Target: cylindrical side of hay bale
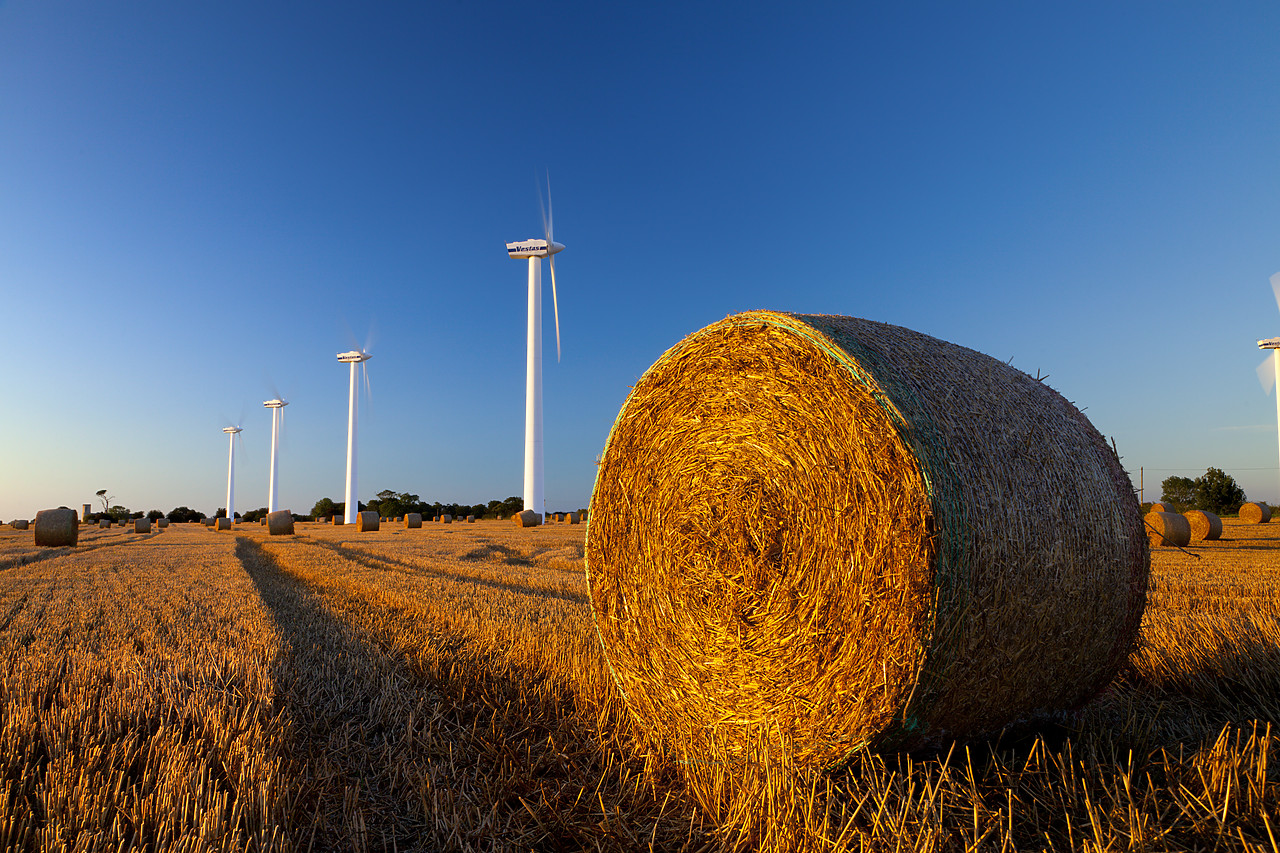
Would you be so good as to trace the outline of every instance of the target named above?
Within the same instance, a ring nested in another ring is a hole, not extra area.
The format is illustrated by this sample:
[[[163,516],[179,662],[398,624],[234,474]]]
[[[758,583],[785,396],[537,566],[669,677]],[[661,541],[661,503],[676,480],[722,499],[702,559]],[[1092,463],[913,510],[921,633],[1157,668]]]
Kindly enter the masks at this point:
[[[380,526],[380,517],[375,511],[362,511],[357,514],[356,523],[357,531],[378,531]]]
[[[1220,539],[1222,531],[1222,521],[1216,514],[1201,510],[1192,510],[1182,514],[1189,524],[1190,541],[1211,541]]]
[[[151,523],[150,519],[144,518],[134,519],[133,525],[135,533],[151,533]]]
[[[156,521],[157,528],[167,528],[170,524],[169,519],[165,518],[161,518]]]
[[[1271,520],[1271,509],[1267,504],[1260,502],[1250,502],[1242,505],[1239,511],[1239,518],[1243,521],[1254,524],[1267,523]]]
[[[336,526],[340,526],[345,524],[345,516],[343,515],[335,514],[332,518],[332,525]]]
[[[112,521],[105,519],[100,519],[98,523],[99,528],[107,528],[111,527]]]
[[[273,536],[280,535],[294,535],[294,520],[291,511],[287,509],[283,509],[267,514],[266,521],[269,535]]]
[[[440,521],[445,524],[452,524],[452,514],[445,513],[440,515]]]
[[[531,510],[524,510],[514,515],[513,519],[518,526],[527,528],[539,526],[543,521],[541,515]]]
[[[574,512],[567,513],[567,520],[569,524],[579,524],[579,518],[578,513]]]
[[[220,531],[225,530],[232,530],[232,523],[231,519],[224,517],[220,517],[216,519],[215,528]]]
[[[29,529],[29,520],[25,519],[16,519],[11,522],[11,526],[15,529],[20,530],[25,530]]]
[[[466,522],[469,523],[475,523],[475,516],[473,515],[468,515],[466,518]]]
[[[62,507],[37,511],[34,521],[34,545],[55,547],[76,545],[78,540],[79,522],[76,512],[70,508]]]
[[[404,516],[404,526],[408,529],[418,529],[422,527],[422,516],[418,513],[410,513]]]
[[[828,766],[865,747],[899,748],[1000,729],[1014,720],[1076,706],[1100,692],[1128,657],[1140,625],[1150,570],[1149,549],[1132,485],[1112,449],[1078,409],[1047,385],[996,359],[907,329],[848,317],[752,312],[727,318],[686,338],[660,358],[635,385],[610,432],[593,491],[585,550],[591,605],[601,643],[628,707],[647,733],[690,765],[709,756],[744,755],[761,744],[784,744],[801,765]]]
[[[1181,514],[1169,512],[1150,512],[1144,517],[1144,521],[1151,546],[1168,546],[1185,547],[1191,541],[1191,530],[1188,519]]]

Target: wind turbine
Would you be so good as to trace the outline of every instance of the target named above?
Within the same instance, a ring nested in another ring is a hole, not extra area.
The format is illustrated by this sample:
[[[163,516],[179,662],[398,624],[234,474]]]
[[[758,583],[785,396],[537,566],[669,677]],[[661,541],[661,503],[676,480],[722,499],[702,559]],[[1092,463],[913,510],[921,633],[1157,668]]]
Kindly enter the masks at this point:
[[[234,501],[235,447],[236,437],[243,429],[239,426],[229,426],[222,429],[229,435],[229,452],[227,494],[227,520],[234,525]]]
[[[1257,367],[1257,374],[1265,392],[1270,393],[1280,378],[1280,336],[1257,341],[1258,348],[1271,350],[1272,354]],[[1277,301],[1280,308],[1280,271],[1270,277],[1270,282]],[[1280,393],[1277,393],[1277,423],[1280,430]]]
[[[538,514],[540,524],[544,516],[544,487],[541,319],[541,258],[548,257],[551,270],[558,362],[560,357],[560,342],[554,256],[566,247],[554,241],[549,180],[548,178],[547,209],[543,211],[544,239],[530,239],[506,244],[509,256],[514,259],[528,259],[528,308],[524,482],[524,508]]]
[[[357,414],[358,410],[357,379],[357,366],[372,358],[370,354],[364,350],[359,349],[337,354],[338,362],[350,364],[349,401],[347,455],[344,523],[354,525],[358,511],[357,484]],[[367,366],[365,372],[365,382],[368,387]]]
[[[278,397],[264,402],[264,407],[271,409],[272,415],[271,451],[270,461],[268,511],[273,512],[278,510],[276,494],[277,474],[277,449],[279,428],[283,418],[283,407],[289,404]]]

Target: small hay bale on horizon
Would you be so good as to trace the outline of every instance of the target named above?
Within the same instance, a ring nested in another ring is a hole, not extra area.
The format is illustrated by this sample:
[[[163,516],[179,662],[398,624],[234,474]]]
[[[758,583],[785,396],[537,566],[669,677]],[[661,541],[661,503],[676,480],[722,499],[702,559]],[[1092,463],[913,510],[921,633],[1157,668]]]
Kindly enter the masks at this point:
[[[452,524],[452,515],[447,513],[442,513],[440,516],[440,522],[444,524]]]
[[[1180,514],[1172,512],[1157,512],[1153,511],[1144,516],[1144,522],[1151,547],[1164,546],[1184,547],[1190,543],[1191,537],[1191,530],[1188,518]]]
[[[579,524],[579,514],[576,512],[569,512],[567,520],[569,524]]]
[[[15,519],[10,522],[10,526],[17,530],[25,530],[29,529],[29,519]]]
[[[38,546],[56,547],[67,546],[74,546],[78,543],[79,521],[76,511],[64,507],[37,511],[34,521],[34,544]]]
[[[227,530],[232,530],[232,520],[226,517],[219,517],[215,519],[214,529],[218,531]]]
[[[1189,527],[1191,541],[1212,541],[1220,539],[1223,528],[1221,518],[1214,513],[1202,510],[1192,510],[1182,514],[1187,520]]]
[[[406,529],[420,529],[422,526],[422,515],[418,513],[410,513],[404,516],[404,525]]]
[[[1251,524],[1269,523],[1272,514],[1271,509],[1268,504],[1261,502],[1249,502],[1241,505],[1238,516],[1241,520]]]
[[[1146,599],[1151,557],[1136,497],[1115,452],[1077,408],[1042,382],[992,357],[911,330],[863,319],[756,311],[730,317],[688,336],[665,353],[636,383],[612,426],[597,472],[584,551],[590,603],[605,657],[639,731],[680,767],[703,767],[708,756],[731,762],[786,751],[797,767],[828,768],[865,749],[908,749],[993,732],[1028,716],[1080,706],[1108,685],[1134,647]]]
[[[151,533],[151,520],[147,518],[143,517],[134,520],[133,524],[134,532],[137,533]]]
[[[1151,505],[1149,512],[1167,512],[1174,513],[1179,512],[1172,503],[1164,502],[1156,502]]]

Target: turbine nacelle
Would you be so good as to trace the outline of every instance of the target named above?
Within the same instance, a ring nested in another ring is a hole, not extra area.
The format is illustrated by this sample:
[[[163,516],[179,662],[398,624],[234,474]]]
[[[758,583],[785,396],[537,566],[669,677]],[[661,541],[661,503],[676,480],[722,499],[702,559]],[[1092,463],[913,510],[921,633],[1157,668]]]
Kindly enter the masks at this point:
[[[281,399],[277,398],[263,402],[264,407],[275,409],[284,407],[289,404]]]
[[[1258,340],[1257,344],[1260,349],[1280,349],[1280,337]]]
[[[366,352],[355,350],[337,354],[337,359],[343,363],[360,363],[366,361],[372,357]]]
[[[511,259],[524,259],[534,257],[547,257],[558,253],[564,250],[565,246],[553,240],[541,239],[528,239],[528,240],[506,243],[507,250]]]
[[[225,433],[232,434],[232,435],[240,433],[243,429],[240,427],[226,427],[221,430]]]

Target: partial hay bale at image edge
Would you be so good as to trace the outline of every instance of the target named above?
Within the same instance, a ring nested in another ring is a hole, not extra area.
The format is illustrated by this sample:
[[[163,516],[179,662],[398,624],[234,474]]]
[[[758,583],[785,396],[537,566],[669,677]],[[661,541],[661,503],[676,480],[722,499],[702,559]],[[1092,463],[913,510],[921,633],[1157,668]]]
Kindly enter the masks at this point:
[[[1188,518],[1173,512],[1153,511],[1143,517],[1151,547],[1166,546],[1184,547],[1191,542],[1191,529]]]
[[[828,766],[866,748],[908,748],[951,737],[993,732],[1014,720],[1080,705],[1108,684],[1134,644],[1145,601],[1151,558],[1135,494],[1114,452],[1076,407],[1038,380],[986,355],[900,327],[847,317],[752,312],[727,318],[686,338],[662,356],[635,385],[609,434],[591,501],[585,553],[591,606],[600,640],[626,704],[646,735],[685,763],[785,744],[798,765]],[[1028,522],[1052,514],[1053,525]]]
[[[1272,514],[1269,505],[1261,502],[1249,502],[1241,505],[1238,515],[1241,520],[1251,524],[1269,523]]]
[[[38,546],[58,547],[63,546],[74,546],[78,543],[79,522],[76,512],[68,508],[61,508],[41,510],[37,512],[34,521],[34,544]]]
[[[1223,527],[1221,519],[1214,513],[1202,510],[1192,510],[1182,514],[1188,522],[1191,541],[1214,541],[1220,539]]]

